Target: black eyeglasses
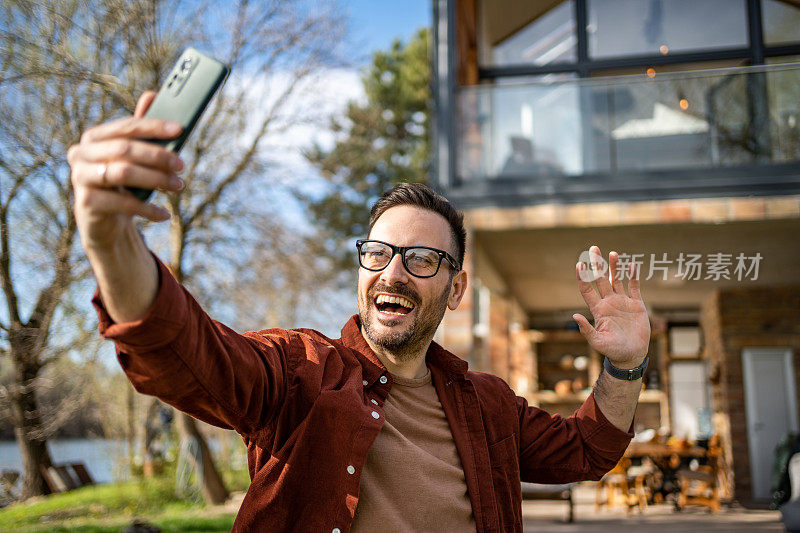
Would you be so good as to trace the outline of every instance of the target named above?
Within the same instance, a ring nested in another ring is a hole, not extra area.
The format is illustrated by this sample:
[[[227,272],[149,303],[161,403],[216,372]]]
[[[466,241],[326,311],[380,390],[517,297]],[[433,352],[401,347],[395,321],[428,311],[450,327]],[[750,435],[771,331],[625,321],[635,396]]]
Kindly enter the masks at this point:
[[[448,252],[433,248],[421,246],[403,247],[395,246],[391,244],[376,240],[358,239],[356,243],[360,266],[371,271],[381,271],[391,262],[395,254],[400,254],[404,267],[411,275],[421,278],[429,278],[437,274],[443,259],[447,261],[456,272],[461,271],[458,263]]]

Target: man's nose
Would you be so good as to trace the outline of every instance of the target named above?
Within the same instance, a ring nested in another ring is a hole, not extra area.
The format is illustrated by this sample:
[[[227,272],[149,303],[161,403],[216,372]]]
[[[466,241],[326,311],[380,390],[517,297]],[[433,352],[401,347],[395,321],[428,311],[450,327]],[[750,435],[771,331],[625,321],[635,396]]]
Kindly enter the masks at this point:
[[[390,285],[395,282],[400,282],[404,283],[408,281],[408,274],[403,264],[401,255],[399,253],[394,255],[387,266],[381,271],[381,280]]]

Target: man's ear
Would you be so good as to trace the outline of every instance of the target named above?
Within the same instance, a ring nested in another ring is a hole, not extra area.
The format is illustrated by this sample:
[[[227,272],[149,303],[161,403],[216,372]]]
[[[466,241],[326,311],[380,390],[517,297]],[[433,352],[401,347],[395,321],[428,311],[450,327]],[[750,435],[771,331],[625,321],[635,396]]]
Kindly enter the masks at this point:
[[[448,300],[448,308],[451,310],[455,310],[458,306],[466,291],[468,286],[467,279],[467,275],[466,271],[462,270],[455,275],[451,281],[451,287],[450,296]]]

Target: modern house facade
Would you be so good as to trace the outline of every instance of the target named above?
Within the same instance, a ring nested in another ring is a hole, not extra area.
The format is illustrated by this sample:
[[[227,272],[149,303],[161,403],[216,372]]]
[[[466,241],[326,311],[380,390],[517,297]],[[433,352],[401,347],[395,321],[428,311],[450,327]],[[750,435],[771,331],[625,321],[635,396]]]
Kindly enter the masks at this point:
[[[585,399],[603,361],[583,340],[570,316],[575,312],[587,313],[575,283],[575,264],[592,243],[637,265],[652,322],[651,361],[636,418],[636,430],[653,429],[691,440],[721,435],[732,477],[733,497],[744,502],[768,498],[774,445],[786,432],[798,430],[800,390],[800,125],[800,0],[434,0],[435,186],[465,211],[469,234],[466,266],[474,285],[460,307],[446,317],[437,335],[476,369],[496,372],[531,403],[567,415]]]

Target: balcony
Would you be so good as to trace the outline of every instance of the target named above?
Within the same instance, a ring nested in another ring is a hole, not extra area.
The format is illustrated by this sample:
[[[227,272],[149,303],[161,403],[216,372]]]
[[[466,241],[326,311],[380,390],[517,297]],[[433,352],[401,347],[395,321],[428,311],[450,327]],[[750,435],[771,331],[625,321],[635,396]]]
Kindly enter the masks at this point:
[[[648,75],[586,79],[563,79],[557,73],[533,82],[509,82],[457,88],[456,96],[454,181],[447,186],[447,194],[462,205],[516,205],[549,202],[569,203],[608,200],[637,200],[724,196],[797,194],[800,190],[800,62],[771,65],[669,73],[648,70]]]

